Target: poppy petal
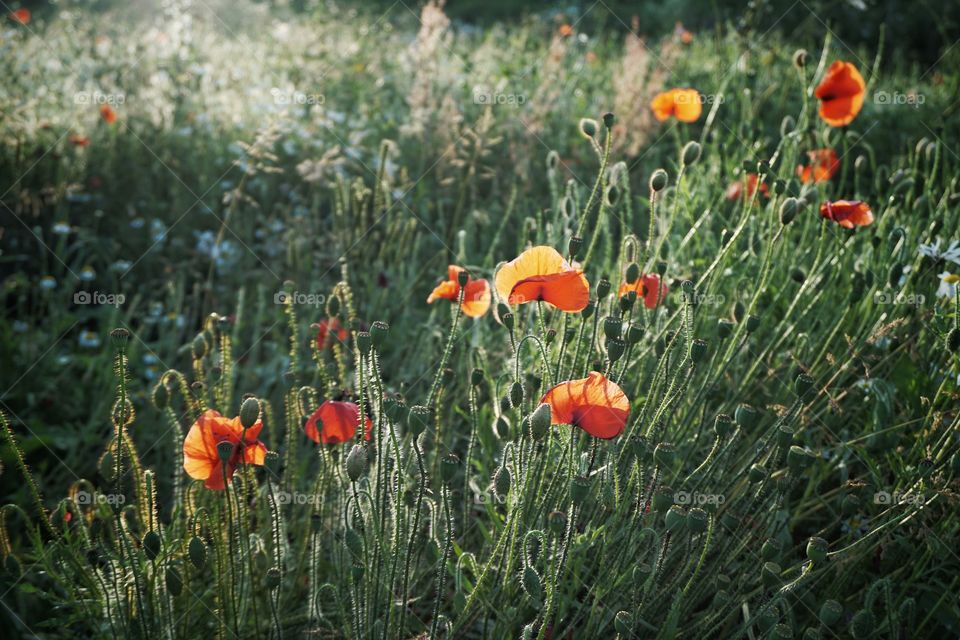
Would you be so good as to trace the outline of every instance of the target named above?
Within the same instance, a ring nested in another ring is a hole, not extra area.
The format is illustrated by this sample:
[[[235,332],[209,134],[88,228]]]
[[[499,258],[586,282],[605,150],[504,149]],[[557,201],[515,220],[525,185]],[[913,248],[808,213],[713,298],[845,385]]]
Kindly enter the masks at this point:
[[[598,438],[611,439],[620,434],[625,427],[629,411],[629,402],[621,388],[598,372],[589,373],[588,378],[568,381],[555,386],[544,395],[540,402],[551,405],[551,424],[571,424]]]

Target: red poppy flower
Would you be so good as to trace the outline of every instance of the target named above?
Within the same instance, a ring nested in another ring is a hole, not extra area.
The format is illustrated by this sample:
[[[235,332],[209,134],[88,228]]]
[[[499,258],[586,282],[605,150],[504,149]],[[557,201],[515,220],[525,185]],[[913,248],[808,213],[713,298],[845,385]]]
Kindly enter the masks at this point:
[[[571,265],[554,248],[547,246],[537,246],[527,250],[511,262],[505,264],[497,271],[495,282],[499,295],[510,304],[521,304],[541,300],[550,304],[563,311],[570,312],[580,311],[586,307],[589,301],[589,284],[577,264]]]
[[[575,32],[572,26],[568,24],[561,24],[558,29],[559,34],[563,37],[568,37],[570,36]]]
[[[461,308],[467,316],[475,318],[483,316],[489,308],[491,303],[491,298],[489,282],[485,279],[473,279],[468,277],[464,293],[464,298]],[[436,286],[427,299],[428,305],[438,299],[445,299],[455,301],[459,300],[460,288],[458,277],[465,269],[455,265],[448,265],[448,279]]]
[[[854,201],[840,200],[835,202],[825,201],[820,208],[821,216],[836,223],[845,228],[852,229],[856,226],[866,226],[874,223],[874,216],[868,204],[861,201]]]
[[[75,146],[80,147],[85,147],[89,146],[90,142],[90,138],[89,137],[74,133],[73,133],[68,136],[68,141]]]
[[[863,78],[855,66],[849,62],[835,61],[831,65],[823,79],[816,88],[814,94],[820,101],[819,112],[820,117],[829,125],[835,127],[847,125],[855,118],[862,108],[864,99],[865,83]]]
[[[102,119],[108,124],[114,124],[117,119],[117,115],[115,111],[108,105],[102,105],[100,108],[100,114]]]
[[[11,12],[8,15],[9,19],[21,25],[28,25],[32,16],[31,11],[25,8],[21,8]]]
[[[589,373],[587,378],[564,382],[550,389],[541,399],[541,403],[549,404],[551,408],[551,424],[569,424],[577,427],[598,438],[611,439],[620,434],[625,427],[630,408],[628,400],[620,387],[596,371]]]
[[[304,427],[307,436],[315,442],[326,444],[336,444],[344,442],[354,437],[359,422],[360,410],[357,404],[350,402],[327,400],[309,417]],[[372,420],[364,415],[365,425],[365,440],[371,440]]]
[[[836,152],[832,149],[827,148],[808,151],[807,154],[810,164],[798,166],[796,171],[801,182],[808,184],[827,181],[833,177],[839,168],[840,162]]]
[[[664,121],[670,118],[671,116],[682,122],[691,123],[699,119],[702,112],[702,103],[700,95],[695,89],[683,88],[675,88],[659,94],[653,98],[651,105],[655,118],[659,121]]]
[[[645,307],[649,309],[653,309],[664,302],[668,289],[665,283],[662,283],[659,274],[642,274],[632,285],[625,282],[621,284],[618,295],[621,297],[631,291],[636,291],[638,298],[642,299]]]
[[[226,464],[226,476],[229,483],[236,468],[242,464],[263,465],[266,451],[265,445],[257,439],[263,425],[259,420],[248,429],[244,430],[238,416],[230,420],[214,410],[206,410],[190,428],[183,445],[184,469],[191,478],[202,480],[207,488],[217,490],[224,490],[223,466],[216,446],[222,442],[229,442],[234,445],[233,453]]]
[[[341,343],[345,343],[348,340],[349,332],[340,326],[340,321],[336,318],[330,319],[322,319],[316,326],[318,327],[317,336],[317,346],[321,351],[331,346],[333,336]]]
[[[684,44],[690,44],[693,40],[693,34],[683,26],[682,22],[676,21],[674,33],[680,40]]]
[[[752,198],[757,189],[759,184],[760,193],[769,199],[769,188],[765,183],[759,183],[759,177],[756,173],[749,173],[743,179],[732,182],[726,190],[725,196],[728,200],[735,201],[743,197],[748,199]]]

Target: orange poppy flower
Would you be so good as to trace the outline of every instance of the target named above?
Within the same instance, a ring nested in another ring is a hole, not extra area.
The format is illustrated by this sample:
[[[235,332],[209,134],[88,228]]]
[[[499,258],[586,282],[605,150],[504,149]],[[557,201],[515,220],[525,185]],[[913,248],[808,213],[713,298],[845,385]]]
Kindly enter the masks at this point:
[[[574,31],[573,27],[568,24],[561,24],[558,29],[559,34],[563,37],[568,37],[572,35]]]
[[[73,133],[68,136],[68,141],[75,146],[81,147],[85,147],[89,146],[90,142],[89,137],[74,133]]]
[[[28,25],[32,16],[30,10],[23,8],[10,12],[8,15],[9,19],[21,25]]]
[[[332,337],[335,337],[340,343],[344,343],[348,340],[349,334],[348,330],[341,327],[339,320],[335,318],[330,319],[323,319],[318,323],[317,342],[317,346],[321,351],[332,345]]]
[[[236,468],[241,464],[264,465],[266,446],[257,439],[262,427],[262,422],[258,421],[248,429],[244,430],[238,416],[230,420],[214,410],[206,410],[190,428],[183,445],[184,469],[189,476],[197,480],[204,480],[204,484],[208,489],[220,490],[224,489],[223,465],[216,446],[222,442],[229,442],[234,445],[234,451],[226,465],[226,476],[229,483]]]
[[[651,105],[655,118],[659,121],[665,121],[672,116],[682,122],[691,123],[698,120],[702,112],[702,104],[700,94],[694,89],[675,88],[659,94],[653,98]]]
[[[741,197],[752,198],[757,189],[759,184],[760,193],[769,198],[769,189],[767,184],[763,183],[759,183],[759,176],[754,173],[748,173],[744,179],[735,181],[730,184],[726,190],[725,195],[727,199],[732,201],[739,200]],[[746,185],[746,190],[743,189]]]
[[[589,301],[589,285],[578,265],[571,265],[554,248],[547,246],[536,246],[525,251],[514,260],[504,265],[497,271],[495,282],[499,295],[510,304],[521,304],[542,300],[565,312],[578,312],[585,308]]]
[[[632,284],[625,282],[620,285],[618,296],[622,297],[631,291],[636,291],[638,298],[642,299],[645,307],[649,309],[653,309],[664,302],[668,289],[665,283],[662,283],[659,274],[641,274],[639,278]]]
[[[117,118],[116,112],[108,105],[102,105],[100,108],[100,114],[102,119],[108,124],[114,124]]]
[[[473,279],[468,277],[464,293],[464,299],[461,306],[463,313],[470,317],[476,318],[484,315],[490,307],[491,299],[489,282],[485,279]],[[460,286],[458,280],[458,275],[465,270],[457,265],[448,265],[448,279],[435,287],[427,299],[428,305],[438,299],[445,299],[455,301],[459,300],[460,292]]]
[[[541,403],[549,404],[551,408],[551,424],[569,424],[577,427],[598,438],[611,439],[620,434],[625,427],[630,408],[628,400],[620,387],[597,372],[592,371],[587,378],[564,382],[550,389],[541,399]]]
[[[806,184],[827,181],[832,178],[839,168],[840,164],[839,158],[834,150],[828,148],[808,151],[807,155],[811,164],[797,167],[797,174],[801,181]]]
[[[874,216],[868,204],[861,201],[854,201],[840,200],[835,202],[825,201],[820,208],[820,215],[824,218],[831,220],[845,228],[852,229],[856,226],[866,226],[874,223]]]
[[[853,64],[841,61],[834,61],[829,68],[825,76],[815,90],[814,95],[820,100],[819,115],[828,125],[835,127],[847,125],[857,116],[863,105],[865,89],[865,82],[858,70]]]
[[[686,44],[690,44],[693,40],[693,34],[683,26],[682,22],[677,21],[675,25],[675,35],[679,38],[682,43]]]
[[[304,427],[307,436],[316,443],[331,444],[336,444],[344,442],[354,437],[359,421],[360,410],[357,404],[350,402],[327,400],[309,417]],[[365,440],[371,440],[372,420],[365,415]]]

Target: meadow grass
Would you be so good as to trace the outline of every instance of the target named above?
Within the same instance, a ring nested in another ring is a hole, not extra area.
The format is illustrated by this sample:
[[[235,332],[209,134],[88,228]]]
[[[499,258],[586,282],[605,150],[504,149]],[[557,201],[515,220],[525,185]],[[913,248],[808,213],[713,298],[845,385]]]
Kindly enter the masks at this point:
[[[385,13],[328,6],[293,15],[260,4],[170,1],[155,16],[121,5],[100,16],[77,7],[35,14],[25,25],[6,19],[0,47],[8,72],[0,83],[4,302],[0,335],[3,447],[0,615],[14,636],[122,638],[411,638],[913,638],[957,635],[958,322],[958,157],[954,148],[957,50],[925,69],[879,38],[874,49],[850,49],[827,27],[815,43],[752,24],[646,39],[557,14],[478,29],[451,23],[439,5],[396,5]],[[863,108],[846,127],[824,123],[815,91],[836,59],[854,64],[865,80]],[[499,285],[506,265],[534,247],[551,247],[567,262],[542,279],[546,299],[528,301]],[[612,438],[594,438],[598,422],[620,421],[608,390],[562,420],[566,391],[597,374],[621,390],[630,410]],[[692,123],[655,119],[650,101],[673,87],[695,87],[703,111]],[[805,184],[796,170],[815,149],[834,149],[839,162],[829,179]],[[846,229],[831,204],[844,200],[868,203],[873,223]],[[472,318],[466,276],[489,281],[490,310]],[[439,299],[426,303],[450,264],[466,269]],[[590,303],[567,305],[578,284],[581,269]],[[214,471],[199,478],[194,461],[206,456]]]

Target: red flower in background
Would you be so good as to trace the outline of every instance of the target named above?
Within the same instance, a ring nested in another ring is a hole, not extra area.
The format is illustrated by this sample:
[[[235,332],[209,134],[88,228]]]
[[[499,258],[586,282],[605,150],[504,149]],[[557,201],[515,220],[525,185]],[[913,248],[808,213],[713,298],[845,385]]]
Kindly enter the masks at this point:
[[[339,401],[327,400],[309,417],[304,427],[306,435],[316,443],[331,444],[338,444],[353,438],[356,432],[360,417],[360,409],[355,403]],[[371,440],[372,420],[364,415],[365,429],[365,440]]]
[[[618,294],[621,297],[631,291],[636,291],[637,297],[642,300],[645,307],[649,309],[653,309],[664,302],[668,289],[665,283],[662,283],[660,276],[657,274],[641,274],[639,278],[632,284],[625,282],[621,284]]]
[[[464,299],[461,307],[464,314],[470,317],[476,318],[483,316],[489,308],[491,303],[491,296],[489,282],[485,279],[473,279],[469,277],[464,288]],[[459,274],[463,272],[464,268],[454,265],[449,265],[447,279],[435,287],[427,299],[428,304],[438,299],[447,299],[455,302],[459,300],[460,295]]]
[[[836,152],[832,149],[827,148],[808,151],[807,154],[810,163],[806,165],[797,166],[797,173],[800,180],[805,184],[821,182],[827,181],[833,177],[839,168],[840,162]]]
[[[331,319],[323,319],[317,325],[317,343],[318,349],[323,350],[331,346],[334,338],[339,342],[344,344],[348,341],[349,334],[348,330],[341,327],[339,320],[336,317]]]
[[[868,204],[861,201],[854,201],[840,200],[835,202],[825,201],[820,208],[821,216],[836,223],[845,228],[852,229],[856,226],[866,226],[874,223],[874,216]]]
[[[769,189],[767,185],[759,182],[759,176],[754,173],[748,173],[744,179],[735,181],[730,184],[725,192],[725,196],[728,200],[735,201],[744,197],[748,199],[752,198],[759,186],[760,193],[769,198]]]
[[[21,25],[27,25],[31,20],[32,14],[28,9],[22,8],[13,11],[8,14],[9,19],[14,22]]]
[[[621,388],[598,372],[593,371],[586,378],[564,382],[550,389],[540,401],[551,406],[551,424],[569,424],[577,427],[598,438],[611,439],[620,434],[625,427],[630,407],[629,402]]]
[[[117,119],[117,115],[115,111],[108,105],[102,105],[100,108],[100,116],[106,123],[111,125],[115,123]]]

